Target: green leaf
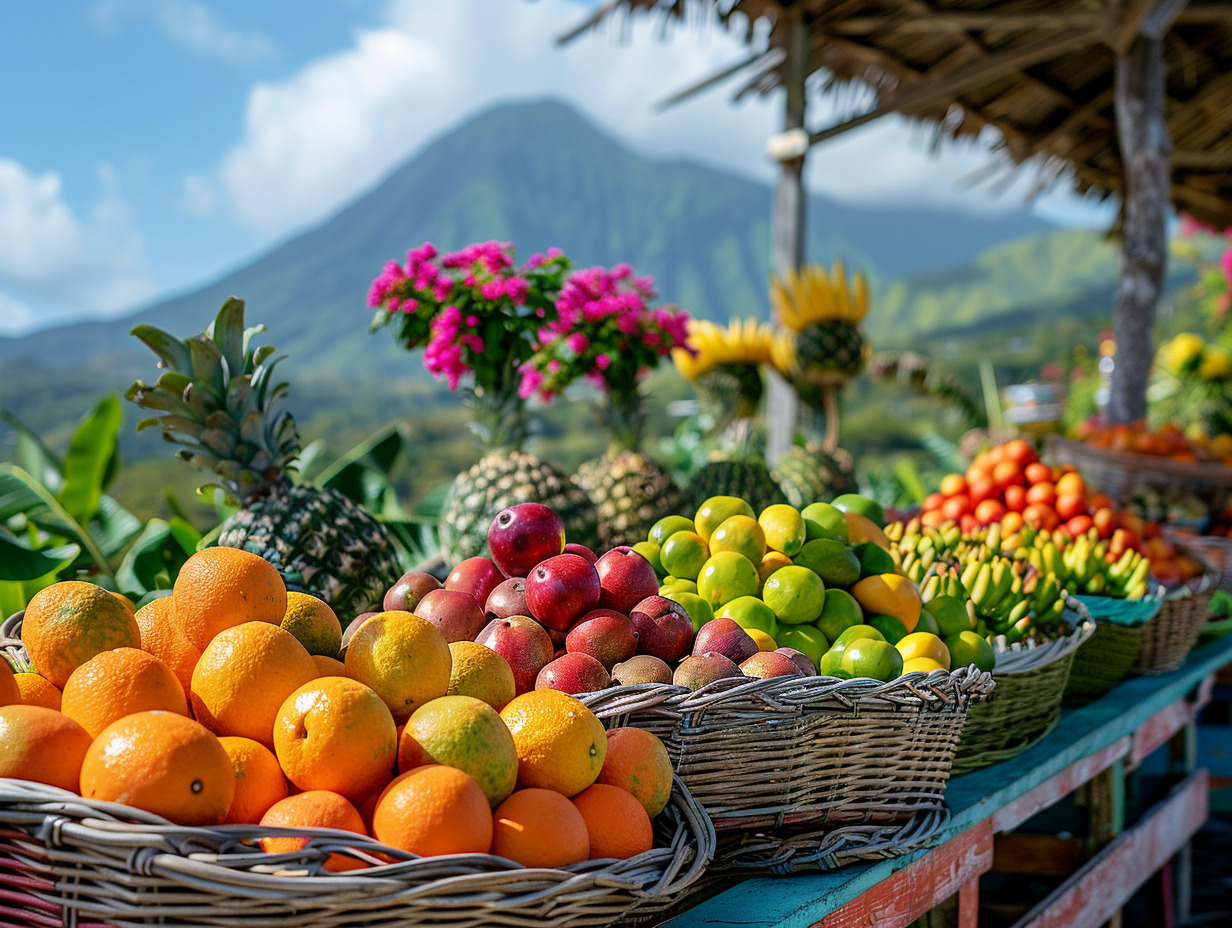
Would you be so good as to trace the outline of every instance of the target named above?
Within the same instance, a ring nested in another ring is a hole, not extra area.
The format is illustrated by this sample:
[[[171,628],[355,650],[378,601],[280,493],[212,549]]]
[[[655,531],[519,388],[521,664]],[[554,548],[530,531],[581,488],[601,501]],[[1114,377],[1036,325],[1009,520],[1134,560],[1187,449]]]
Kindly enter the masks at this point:
[[[72,562],[82,550],[79,545],[71,544],[35,550],[29,547],[5,528],[0,525],[0,581],[31,581],[48,574],[57,573]]]
[[[87,529],[101,550],[110,558],[122,551],[127,544],[142,531],[142,522],[109,495],[104,495],[94,519],[88,524]]]
[[[110,463],[117,452],[117,441],[122,422],[122,410],[119,398],[109,394],[100,401],[73,434],[64,463],[65,483],[58,495],[59,502],[74,520],[81,524],[88,523],[98,508]]]
[[[7,410],[0,408],[0,421],[7,423],[16,433],[18,449],[17,463],[55,492],[59,490],[63,480],[63,461],[45,445],[40,436]]]
[[[168,523],[160,519],[151,519],[126,553],[117,570],[115,580],[121,591],[132,598],[138,599],[150,590],[170,588],[173,578],[188,556]]]
[[[11,464],[0,464],[0,508],[3,508],[5,499],[20,492],[13,486],[14,480],[34,495],[40,505],[32,507],[27,511],[27,516],[40,527],[81,544],[86,553],[103,573],[111,575],[113,571],[107,558],[99,548],[93,537],[66,511],[54,495],[24,470]]]

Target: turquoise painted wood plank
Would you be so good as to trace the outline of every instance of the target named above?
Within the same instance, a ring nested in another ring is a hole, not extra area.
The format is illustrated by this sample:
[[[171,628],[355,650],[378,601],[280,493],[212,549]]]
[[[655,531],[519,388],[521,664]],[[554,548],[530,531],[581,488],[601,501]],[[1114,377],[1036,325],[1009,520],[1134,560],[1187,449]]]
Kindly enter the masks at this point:
[[[1166,676],[1142,677],[1123,683],[1103,698],[1079,710],[1064,713],[1060,723],[1051,735],[1018,757],[986,769],[955,778],[948,784],[946,797],[954,816],[950,824],[933,842],[938,845],[983,820],[1075,762],[1132,733],[1149,717],[1185,696],[1209,674],[1232,661],[1232,635],[1194,651],[1180,670]],[[795,875],[787,878],[751,878],[703,902],[665,923],[669,928],[699,928],[729,926],[744,928],[808,928],[906,865],[928,854],[927,849],[904,857],[820,874]]]

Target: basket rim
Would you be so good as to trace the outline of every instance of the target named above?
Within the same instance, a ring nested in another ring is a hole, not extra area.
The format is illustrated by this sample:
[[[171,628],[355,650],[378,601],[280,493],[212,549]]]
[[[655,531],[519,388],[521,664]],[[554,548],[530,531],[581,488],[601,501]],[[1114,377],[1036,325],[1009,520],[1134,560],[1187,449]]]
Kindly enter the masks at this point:
[[[1076,624],[1066,635],[1047,641],[1041,641],[1033,638],[1011,644],[1006,643],[1003,635],[996,636],[994,647],[997,653],[997,664],[992,674],[997,675],[1024,673],[1038,670],[1074,652],[1094,634],[1096,627],[1095,620],[1088,615],[1078,614]]]
[[[1224,486],[1232,486],[1232,469],[1221,464],[1206,462],[1180,462],[1165,457],[1101,448],[1055,435],[1048,438],[1048,445],[1068,453],[1086,456],[1095,461],[1130,468],[1153,471],[1184,480],[1199,479]]]

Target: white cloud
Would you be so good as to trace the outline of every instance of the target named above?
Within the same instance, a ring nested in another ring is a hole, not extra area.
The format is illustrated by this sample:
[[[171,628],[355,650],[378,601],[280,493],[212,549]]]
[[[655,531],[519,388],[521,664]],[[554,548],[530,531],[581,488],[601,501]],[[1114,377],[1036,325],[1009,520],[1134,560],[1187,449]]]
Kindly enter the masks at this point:
[[[766,139],[777,130],[779,99],[751,96],[736,106],[729,101],[735,84],[711,90],[663,113],[653,103],[747,54],[737,36],[716,28],[671,30],[669,41],[659,41],[656,23],[643,19],[579,38],[561,49],[553,39],[584,17],[586,9],[568,0],[540,0],[534,3],[457,0],[446,4],[391,0],[385,25],[357,32],[349,48],[315,61],[282,82],[257,84],[249,94],[242,136],[211,174],[192,178],[190,200],[201,205],[216,195],[240,221],[270,237],[318,219],[368,188],[434,136],[479,111],[502,101],[550,96],[565,99],[631,146],[658,157],[690,157],[768,181],[775,171],[764,155]],[[812,150],[808,178],[811,189],[842,199],[866,202],[944,203],[972,210],[1006,210],[1020,207],[1022,193],[993,197],[987,189],[958,190],[954,182],[990,161],[986,146],[943,146],[940,158],[930,154],[927,133],[893,117]],[[813,99],[810,125],[823,122],[837,104]]]
[[[202,56],[218,58],[239,64],[270,58],[278,52],[275,44],[261,32],[238,30],[227,25],[207,6],[194,0],[102,0],[94,6],[94,19],[104,30],[115,31],[120,20],[142,18],[153,22],[168,38]]]
[[[26,332],[34,328],[37,320],[34,310],[27,304],[0,291],[0,335],[15,336]]]
[[[101,314],[127,309],[154,292],[141,237],[134,228],[127,204],[110,165],[98,168],[103,193],[87,218],[78,217],[63,199],[61,176],[52,170],[38,176],[12,159],[0,159],[0,242],[0,287],[20,293],[31,300],[73,305]],[[10,296],[1,308],[6,318],[30,307]]]

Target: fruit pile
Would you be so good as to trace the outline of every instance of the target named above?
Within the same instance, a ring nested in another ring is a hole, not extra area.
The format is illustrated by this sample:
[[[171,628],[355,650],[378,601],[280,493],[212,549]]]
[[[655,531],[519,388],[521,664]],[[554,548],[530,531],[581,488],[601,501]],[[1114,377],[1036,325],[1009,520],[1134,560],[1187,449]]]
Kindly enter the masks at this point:
[[[529,867],[561,867],[589,859],[628,858],[652,849],[653,819],[668,805],[673,779],[671,763],[659,738],[636,728],[605,729],[596,716],[574,697],[549,688],[516,693],[514,670],[498,653],[466,639],[451,643],[432,620],[406,611],[384,611],[353,624],[345,649],[340,621],[325,602],[287,589],[274,566],[252,553],[220,546],[195,553],[175,580],[173,593],[135,611],[123,597],[86,582],[59,582],[34,595],[23,617],[22,638],[31,666],[16,674],[0,659],[0,777],[22,778],[145,810],[190,827],[236,823],[349,830],[418,856],[489,852]],[[260,843],[268,853],[299,850],[308,838],[271,836]],[[344,871],[380,861],[334,853],[324,866]],[[456,598],[471,595],[437,590],[437,622]],[[552,579],[547,574],[536,583],[536,603]]]
[[[1211,437],[1200,432],[1188,435],[1175,423],[1166,423],[1154,430],[1149,429],[1144,421],[1131,424],[1106,424],[1093,419],[1076,427],[1072,434],[1075,439],[1093,447],[1166,458],[1183,463],[1218,463],[1232,467],[1232,435],[1222,434]]]

